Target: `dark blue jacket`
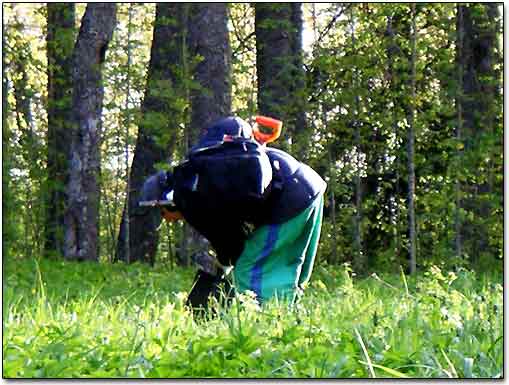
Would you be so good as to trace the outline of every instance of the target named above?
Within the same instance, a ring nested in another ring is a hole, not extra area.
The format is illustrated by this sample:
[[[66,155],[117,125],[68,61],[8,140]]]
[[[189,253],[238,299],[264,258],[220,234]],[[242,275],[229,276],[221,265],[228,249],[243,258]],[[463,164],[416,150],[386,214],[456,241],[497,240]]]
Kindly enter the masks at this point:
[[[249,234],[247,222],[253,224],[256,228],[263,225],[283,223],[296,216],[309,206],[326,188],[326,182],[312,169],[285,152],[271,147],[266,147],[266,152],[269,158],[272,169],[272,180],[269,186],[267,195],[263,201],[255,203],[257,207],[250,207],[249,214],[217,208],[202,195],[180,187],[176,182],[174,199],[177,206],[187,222],[206,238],[217,252],[217,257],[222,264],[234,264],[244,249],[244,244]],[[234,117],[228,117],[205,129],[197,146],[209,146],[222,142],[225,134],[240,137],[250,138],[252,134],[251,127],[241,119]],[[177,179],[189,180],[184,176]]]
[[[283,223],[296,216],[309,206],[319,195],[324,193],[326,186],[325,181],[312,169],[285,152],[271,147],[266,149],[272,167],[273,175],[268,195],[266,199],[257,210],[259,214],[252,222],[256,229],[262,225]],[[211,210],[209,205],[201,198],[191,192],[184,195],[176,193],[180,190],[175,185],[175,201],[179,209],[188,223],[208,240],[216,251],[219,261],[224,265],[234,264],[243,251],[245,242],[249,235],[248,227],[245,220],[234,212],[217,211]]]
[[[267,147],[266,151],[271,163],[273,174],[273,178],[271,184],[271,189],[257,223],[261,225],[266,224],[273,224],[285,222],[297,215],[309,206],[317,196],[325,191],[326,187],[325,181],[310,167],[298,161],[286,152],[275,148]]]

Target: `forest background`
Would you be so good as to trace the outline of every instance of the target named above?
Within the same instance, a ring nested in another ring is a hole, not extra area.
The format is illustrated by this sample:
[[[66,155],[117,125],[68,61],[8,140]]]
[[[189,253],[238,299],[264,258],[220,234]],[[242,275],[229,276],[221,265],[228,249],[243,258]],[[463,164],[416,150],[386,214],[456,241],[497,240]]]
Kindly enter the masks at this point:
[[[147,240],[147,231],[160,225],[141,222],[135,214],[140,185],[149,174],[180,162],[201,128],[217,117],[233,113],[251,122],[254,115],[263,114],[284,120],[284,135],[274,146],[285,149],[317,170],[328,182],[324,224],[317,264],[350,264],[358,274],[380,271],[398,271],[400,265],[410,272],[434,264],[483,270],[502,268],[503,222],[503,144],[502,33],[501,4],[402,4],[340,3],[251,4],[237,3],[209,5],[119,3],[108,7],[82,4],[3,3],[3,163],[3,258],[44,256],[102,261],[161,261],[187,266],[196,236],[188,226],[179,223],[164,224]]]
[[[3,378],[150,377],[158,378],[389,377],[504,377],[503,298],[503,3],[47,3],[3,3],[2,68],[2,126]],[[230,310],[214,304],[217,317],[197,321],[184,305],[195,271],[190,255],[208,245],[184,223],[165,223],[141,213],[137,205],[140,189],[148,175],[180,163],[202,128],[219,117],[234,114],[252,123],[256,113],[284,120],[283,135],[275,144],[316,169],[328,183],[321,240],[313,274],[302,300],[291,309],[273,301],[261,307],[248,293],[237,296]]]

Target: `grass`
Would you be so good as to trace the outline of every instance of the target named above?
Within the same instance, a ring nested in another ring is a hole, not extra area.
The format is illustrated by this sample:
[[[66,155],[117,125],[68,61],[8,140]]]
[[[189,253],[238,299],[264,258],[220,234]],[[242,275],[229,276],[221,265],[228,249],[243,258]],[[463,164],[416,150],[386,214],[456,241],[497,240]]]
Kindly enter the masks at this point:
[[[218,308],[219,317],[201,321],[195,321],[183,305],[194,272],[188,268],[171,271],[162,264],[153,269],[137,264],[131,266],[22,259],[4,262],[3,339],[3,376],[7,378],[144,377],[167,378],[198,377],[240,378],[389,377],[503,377],[503,293],[501,277],[478,275],[466,270],[448,274],[435,267],[415,278],[400,274],[373,276],[360,280],[352,280],[351,273],[346,267],[330,268],[317,267],[301,302],[292,309],[275,301],[260,307],[249,294],[239,296],[230,310]]]

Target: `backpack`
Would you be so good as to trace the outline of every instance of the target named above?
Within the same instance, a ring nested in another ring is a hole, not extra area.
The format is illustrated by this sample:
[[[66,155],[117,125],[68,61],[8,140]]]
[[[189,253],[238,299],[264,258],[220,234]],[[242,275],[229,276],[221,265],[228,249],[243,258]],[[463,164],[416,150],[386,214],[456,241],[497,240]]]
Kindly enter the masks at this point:
[[[174,172],[175,182],[175,201],[185,216],[188,210],[199,211],[201,215],[218,215],[224,217],[232,217],[246,221],[251,221],[257,216],[268,193],[272,177],[272,168],[264,147],[254,140],[243,136],[224,135],[222,140],[211,143],[204,142],[192,148],[185,161],[175,168]]]

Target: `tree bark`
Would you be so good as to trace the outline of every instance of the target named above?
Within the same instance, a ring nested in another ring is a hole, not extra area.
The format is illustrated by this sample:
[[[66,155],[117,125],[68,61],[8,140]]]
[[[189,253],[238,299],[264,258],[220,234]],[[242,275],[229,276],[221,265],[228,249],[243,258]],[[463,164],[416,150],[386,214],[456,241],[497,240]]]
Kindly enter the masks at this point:
[[[306,98],[304,88],[304,71],[302,63],[302,39],[301,35],[302,27],[301,3],[255,3],[255,25],[258,86],[258,108],[260,114],[270,116],[282,120],[285,128],[282,135],[283,140],[274,144],[289,151],[296,132],[303,133],[306,127],[304,109]]]
[[[45,255],[58,254],[63,256],[64,252],[63,242],[64,234],[65,185],[68,174],[67,154],[69,144],[71,140],[71,129],[72,77],[71,73],[72,65],[72,53],[75,36],[75,3],[47,3],[47,33],[46,37],[48,64],[47,68],[48,84],[48,117],[47,150],[46,214],[45,233]]]
[[[98,179],[100,168],[100,153],[99,148],[101,136],[101,121],[103,93],[101,66],[104,61],[108,44],[112,37],[114,27],[116,23],[116,5],[112,3],[89,3],[82,20],[78,37],[73,54],[73,75],[72,124],[69,159],[69,179],[66,186],[67,204],[64,216],[65,234],[64,254],[67,259],[90,260],[98,260],[99,256],[98,227],[100,192]]]
[[[231,114],[231,52],[228,28],[227,5],[223,3],[212,3],[210,4],[191,4],[189,9],[188,32],[188,50],[189,60],[192,64],[197,57],[202,59],[191,71],[198,86],[193,88],[190,93],[191,110],[190,125],[187,134],[188,146],[194,145],[199,135],[199,130],[205,128],[218,119]],[[186,224],[185,235],[181,249],[180,257],[189,263],[190,254],[200,251],[207,251],[210,247],[209,242],[193,229]]]
[[[303,43],[302,39],[303,29],[302,3],[290,3],[292,12],[291,15],[291,23],[290,36],[291,50],[293,63],[292,80],[290,84],[290,109],[290,119],[286,122],[289,127],[293,128],[292,151],[300,156],[303,161],[307,161],[310,141],[310,133],[306,117],[306,112],[308,109],[308,94],[306,86],[306,77],[303,60]]]
[[[154,264],[158,243],[158,234],[157,230],[162,219],[155,215],[139,215],[139,210],[137,206],[143,184],[147,177],[157,171],[157,164],[168,161],[174,152],[179,124],[183,122],[183,108],[176,106],[186,100],[182,90],[183,75],[179,74],[182,68],[183,32],[186,22],[185,3],[158,3],[156,7],[156,13],[146,91],[142,106],[142,119],[139,125],[138,134],[129,180],[129,253],[126,247],[126,212],[125,208],[122,216],[115,260],[122,260],[126,262],[142,261],[147,263]]]
[[[461,184],[462,208],[473,215],[473,221],[467,218],[462,221],[463,252],[471,256],[475,262],[479,255],[489,250],[488,242],[489,234],[483,221],[491,216],[490,202],[486,197],[491,195],[494,188],[489,165],[486,173],[481,172],[483,160],[487,156],[495,156],[480,151],[483,137],[495,135],[494,130],[497,118],[499,105],[497,101],[499,97],[500,77],[495,68],[497,59],[495,49],[497,42],[497,34],[498,4],[471,4],[458,6],[457,23],[457,29],[462,31],[462,38],[457,45],[457,64],[462,70],[460,89],[461,98],[457,107],[461,114],[462,141],[464,145],[463,160],[470,162],[464,166],[474,171],[468,175],[463,175],[464,182]]]
[[[199,89],[193,89],[190,95],[191,99],[191,130],[190,143],[194,143],[198,135],[197,129],[201,129],[214,122],[219,118],[231,115],[231,52],[227,24],[227,5],[223,2],[210,4],[191,4],[189,19],[189,53],[190,57],[198,56],[202,58],[193,71],[195,81],[199,84]]]

